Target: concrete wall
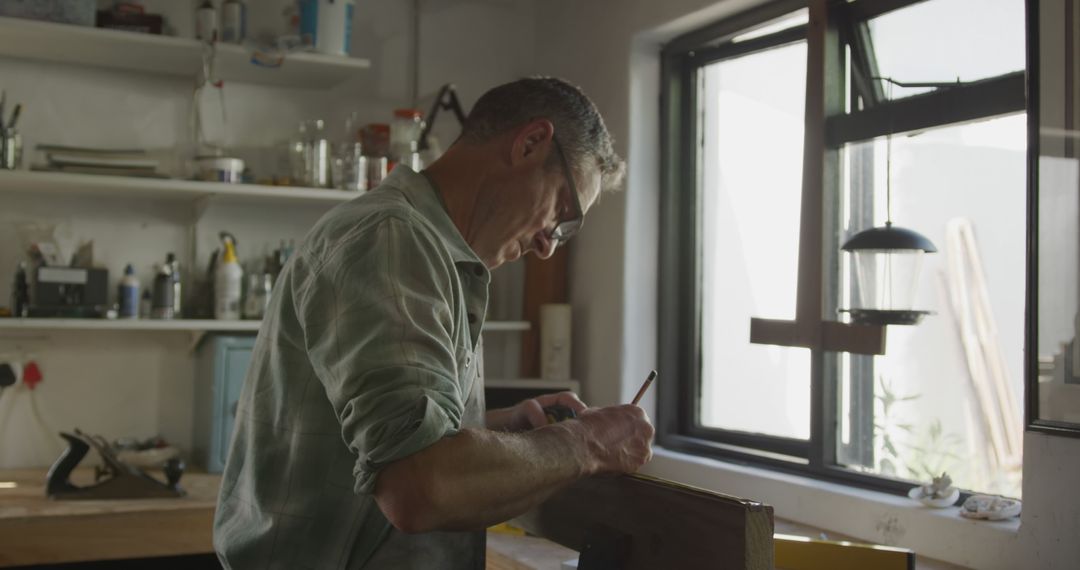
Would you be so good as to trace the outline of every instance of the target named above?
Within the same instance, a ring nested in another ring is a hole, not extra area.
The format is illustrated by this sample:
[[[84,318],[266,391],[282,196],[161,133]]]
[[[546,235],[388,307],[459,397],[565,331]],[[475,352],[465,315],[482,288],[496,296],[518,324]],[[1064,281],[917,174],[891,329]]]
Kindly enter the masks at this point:
[[[656,293],[658,280],[656,251],[659,153],[659,49],[666,39],[747,8],[753,2],[685,0],[654,2],[646,0],[596,0],[589,2],[556,0],[538,12],[537,67],[545,73],[562,76],[582,86],[603,112],[621,153],[629,157],[630,171],[626,192],[605,198],[586,223],[573,249],[571,297],[575,310],[574,372],[582,379],[587,402],[600,405],[626,401],[656,359]],[[1073,538],[1080,533],[1080,498],[1073,488],[1080,440],[1030,433],[1025,436],[1024,493],[1026,508],[1021,522],[990,524],[965,521],[952,513],[930,512],[903,499],[662,451],[648,471],[657,475],[762,500],[777,507],[776,516],[866,539],[910,547],[922,555],[979,568],[1072,568],[1080,561],[1080,547]]]

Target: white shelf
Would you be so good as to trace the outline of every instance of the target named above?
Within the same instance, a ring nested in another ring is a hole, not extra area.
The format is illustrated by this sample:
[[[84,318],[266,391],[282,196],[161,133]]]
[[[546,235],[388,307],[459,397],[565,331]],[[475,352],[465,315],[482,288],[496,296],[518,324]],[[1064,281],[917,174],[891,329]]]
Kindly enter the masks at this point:
[[[159,320],[145,319],[75,319],[53,318],[0,318],[0,331],[58,331],[71,330],[75,331],[90,330],[131,331],[178,331],[198,333],[216,331],[245,332],[258,332],[261,322],[256,320],[246,321],[232,321],[189,319]]]
[[[204,319],[181,319],[165,320],[143,319],[75,319],[53,318],[0,318],[0,330],[148,330],[181,331],[258,331],[261,321],[224,321]],[[492,321],[485,324],[485,331],[519,331],[528,330],[530,324],[526,321]]]
[[[530,330],[532,324],[528,321],[486,321],[483,326],[483,332],[521,332]]]
[[[10,171],[0,170],[0,192],[24,192],[95,196],[134,196],[193,201],[204,198],[214,198],[235,202],[277,202],[321,204],[335,204],[356,198],[358,193],[341,190],[193,181],[187,180],[147,178],[31,171]]]
[[[580,394],[580,383],[575,380],[556,380],[534,379],[484,379],[485,388],[516,389],[527,389],[531,390],[546,389],[554,389],[569,390]]]
[[[0,17],[0,56],[42,61],[78,64],[140,72],[192,77],[201,72],[202,44],[197,40],[156,35]],[[311,89],[324,89],[332,87],[370,67],[370,60],[313,53],[289,54],[281,66],[276,68],[263,67],[250,63],[251,53],[240,46],[218,43],[218,73],[223,80]]]

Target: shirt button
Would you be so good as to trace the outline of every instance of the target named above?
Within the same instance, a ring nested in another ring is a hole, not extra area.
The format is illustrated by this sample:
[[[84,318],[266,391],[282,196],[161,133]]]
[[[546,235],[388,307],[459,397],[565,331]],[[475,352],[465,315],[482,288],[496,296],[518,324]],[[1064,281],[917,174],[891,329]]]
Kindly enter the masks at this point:
[[[472,365],[471,364],[472,360],[472,355],[470,354],[466,356],[465,363],[465,367],[467,368]]]
[[[477,320],[476,314],[472,313],[468,313],[467,316],[468,322],[471,324],[475,324]]]
[[[484,269],[480,265],[476,265],[475,267],[474,265],[474,274],[478,277],[482,277],[484,273]]]

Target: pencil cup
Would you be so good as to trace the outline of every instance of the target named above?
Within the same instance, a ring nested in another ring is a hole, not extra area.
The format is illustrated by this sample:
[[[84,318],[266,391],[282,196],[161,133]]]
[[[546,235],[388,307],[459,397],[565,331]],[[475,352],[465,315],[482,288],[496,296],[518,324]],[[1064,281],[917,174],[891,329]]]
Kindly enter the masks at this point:
[[[566,381],[570,379],[571,339],[571,306],[567,304],[543,304],[540,309],[540,339],[541,377],[546,380]]]
[[[8,128],[3,130],[0,140],[0,169],[14,170],[20,168],[22,156],[22,141],[19,133],[16,129]]]

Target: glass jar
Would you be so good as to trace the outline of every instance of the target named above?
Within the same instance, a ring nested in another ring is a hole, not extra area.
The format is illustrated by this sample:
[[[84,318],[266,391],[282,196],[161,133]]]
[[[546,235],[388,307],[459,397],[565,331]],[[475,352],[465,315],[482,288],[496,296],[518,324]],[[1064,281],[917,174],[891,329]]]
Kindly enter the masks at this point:
[[[246,319],[263,319],[269,304],[271,296],[273,279],[270,273],[256,273],[254,272],[247,275],[248,283],[243,309],[243,317]]]
[[[394,114],[394,119],[391,126],[390,141],[390,158],[393,162],[406,165],[415,170],[420,170],[419,142],[424,126],[423,116],[421,111],[417,109],[395,109]]]
[[[363,153],[363,145],[357,142],[343,142],[335,145],[335,150],[332,170],[333,174],[333,184],[335,188],[350,191],[364,191],[368,190],[367,165],[367,160]]]

